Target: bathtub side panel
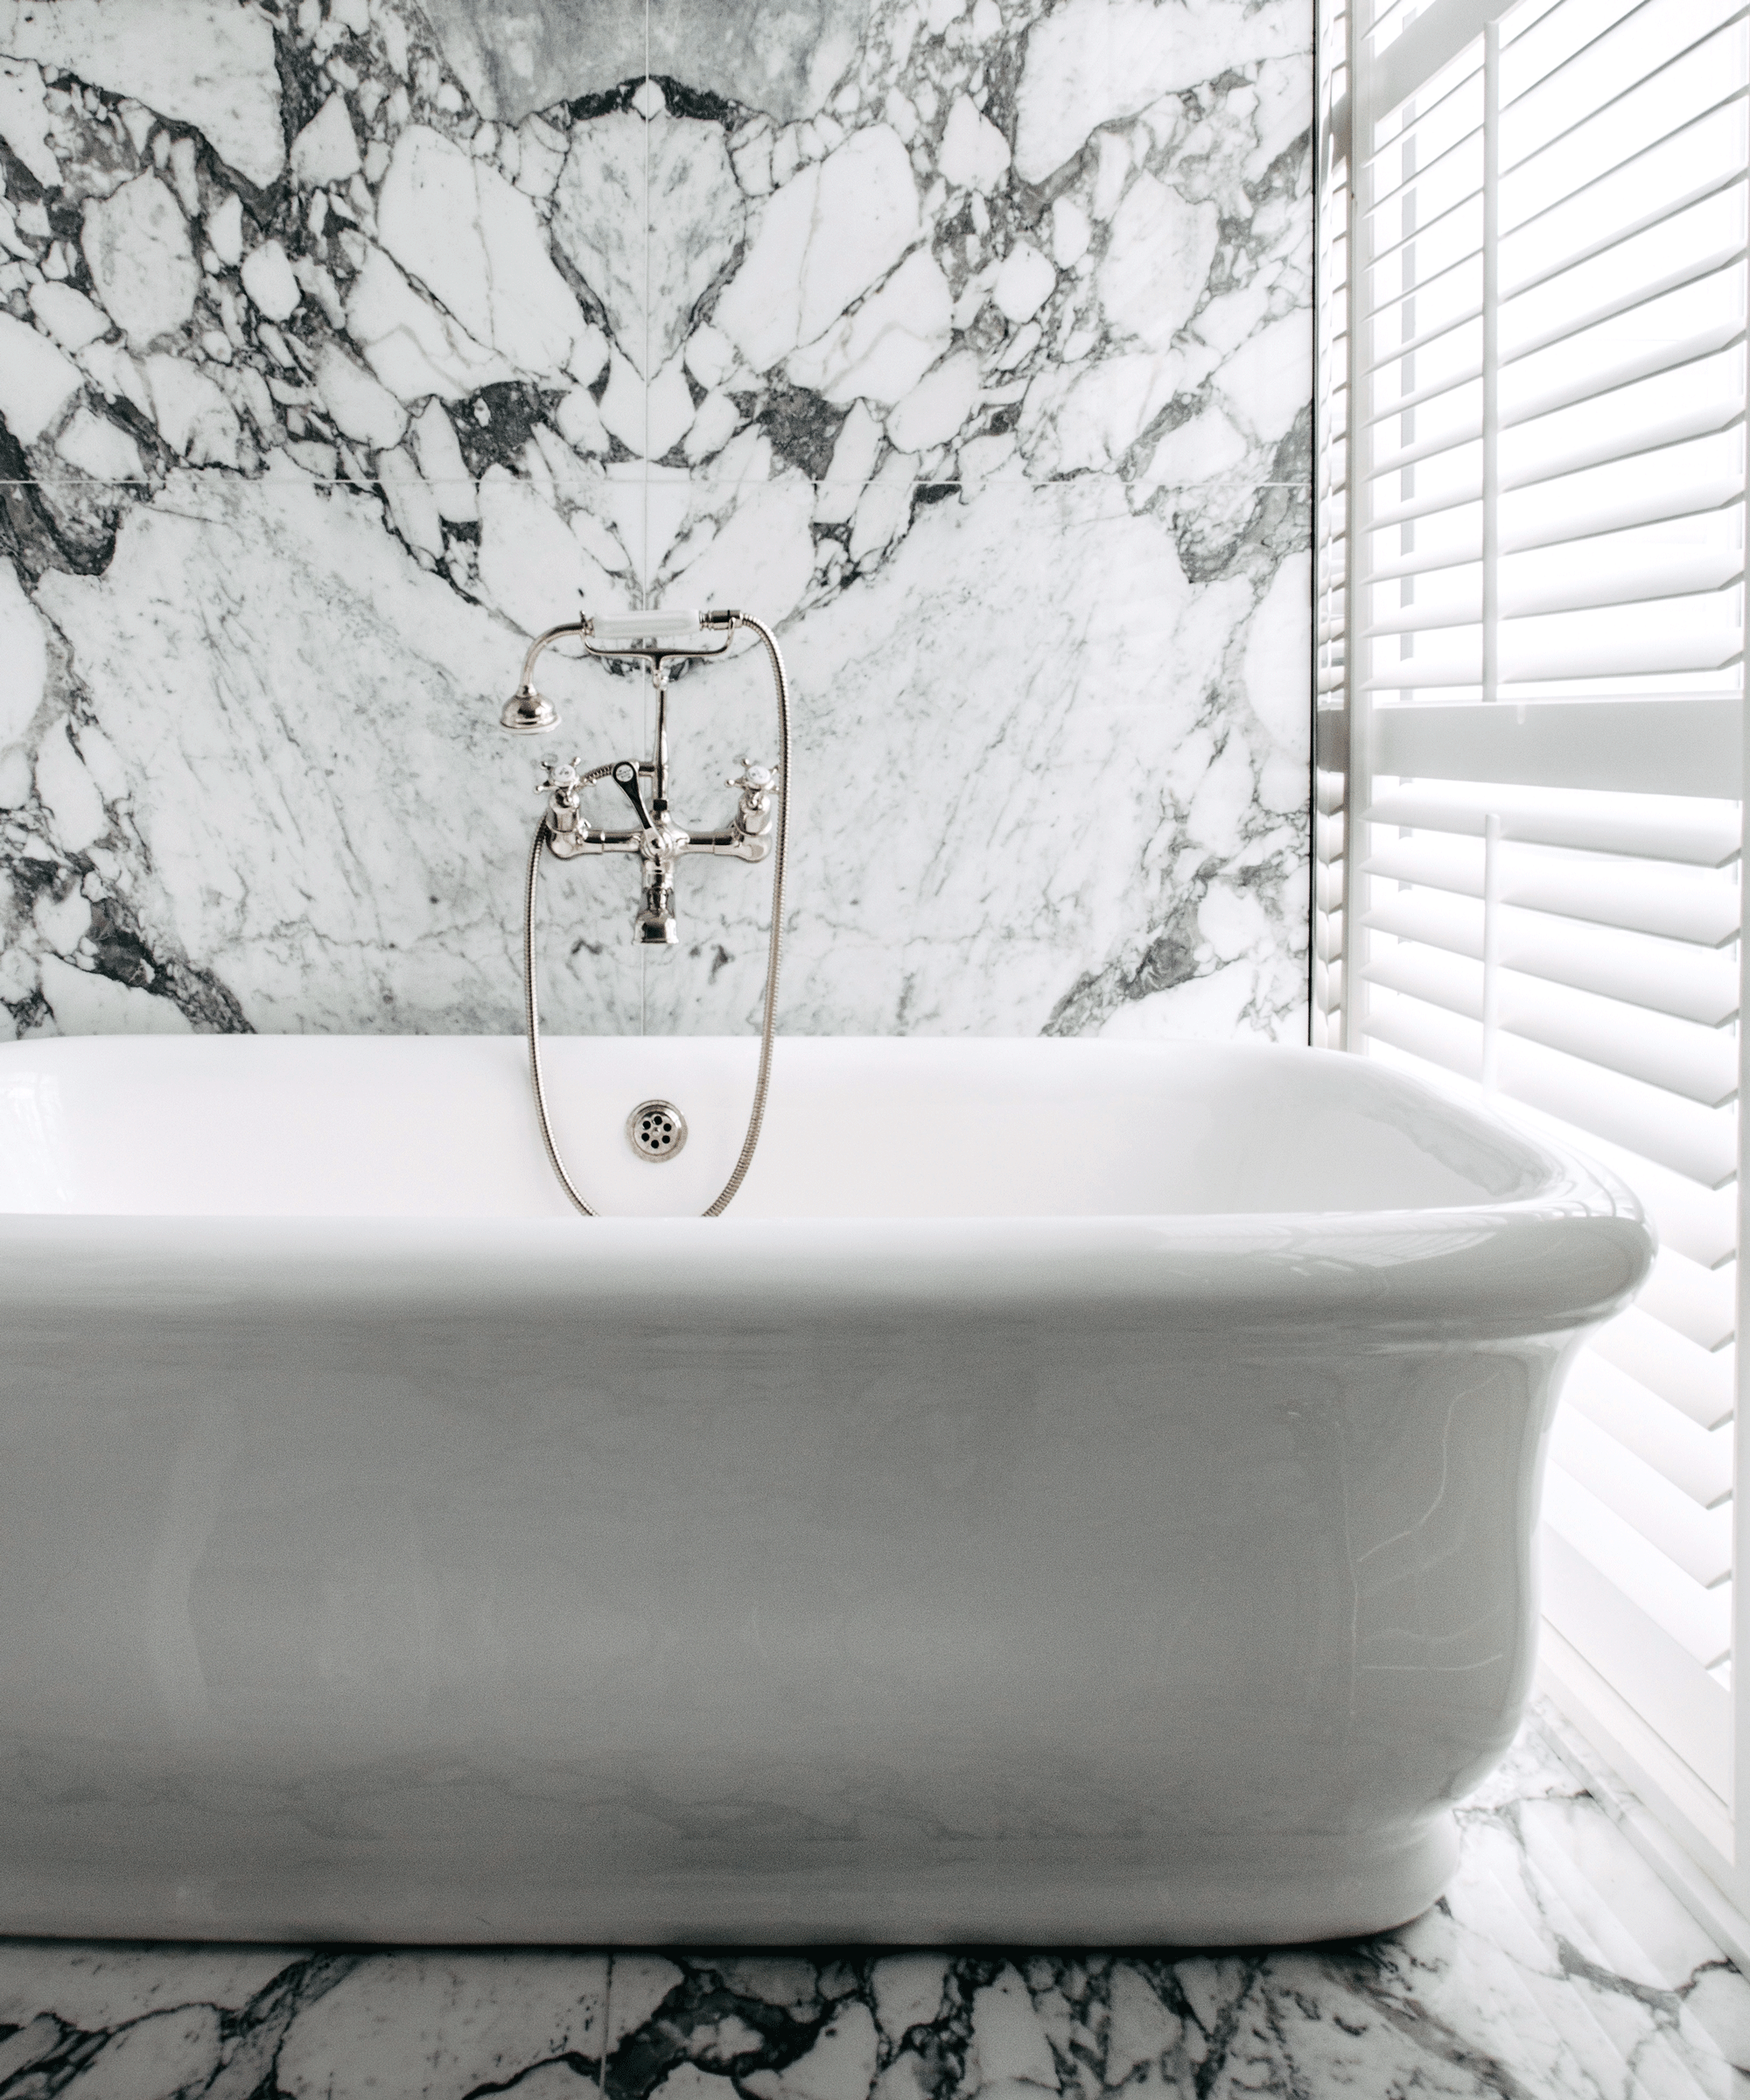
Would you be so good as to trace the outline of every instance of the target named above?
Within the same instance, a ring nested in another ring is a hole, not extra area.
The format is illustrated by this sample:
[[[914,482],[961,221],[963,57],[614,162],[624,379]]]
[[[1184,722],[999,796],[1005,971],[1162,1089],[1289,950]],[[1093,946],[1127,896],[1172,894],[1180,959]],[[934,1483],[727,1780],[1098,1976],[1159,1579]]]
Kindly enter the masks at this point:
[[[1437,1892],[1444,1808],[1508,1740],[1529,1676],[1533,1618],[1528,1545],[1551,1348],[1541,1343],[1390,1347],[1353,1326],[1242,1346],[1129,1309],[837,1308],[784,1296],[643,1313],[578,1296],[544,1312],[410,1302],[327,1311],[229,1304],[105,1310],[100,1291],[78,1307],[14,1317],[0,1379],[0,1927],[451,1938],[732,1936],[1289,1938],[1396,1922]],[[41,1891],[130,1886],[176,1909],[159,1922],[40,1915]]]

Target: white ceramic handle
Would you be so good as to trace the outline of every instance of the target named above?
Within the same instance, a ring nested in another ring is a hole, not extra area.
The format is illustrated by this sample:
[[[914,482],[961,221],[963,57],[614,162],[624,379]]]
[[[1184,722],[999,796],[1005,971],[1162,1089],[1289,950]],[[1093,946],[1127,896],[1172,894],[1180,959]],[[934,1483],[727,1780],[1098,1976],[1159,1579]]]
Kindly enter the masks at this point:
[[[635,612],[598,613],[592,617],[591,640],[610,645],[624,642],[688,639],[701,632],[701,618],[697,610],[662,610]]]

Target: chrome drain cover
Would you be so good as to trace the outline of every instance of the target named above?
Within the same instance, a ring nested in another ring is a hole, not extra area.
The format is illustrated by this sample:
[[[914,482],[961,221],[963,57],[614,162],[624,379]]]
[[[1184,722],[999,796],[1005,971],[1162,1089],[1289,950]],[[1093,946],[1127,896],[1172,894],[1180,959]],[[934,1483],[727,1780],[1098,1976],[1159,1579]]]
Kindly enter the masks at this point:
[[[673,1103],[658,1098],[641,1102],[631,1111],[625,1126],[629,1144],[640,1158],[657,1163],[676,1157],[685,1146],[689,1129],[683,1116]]]

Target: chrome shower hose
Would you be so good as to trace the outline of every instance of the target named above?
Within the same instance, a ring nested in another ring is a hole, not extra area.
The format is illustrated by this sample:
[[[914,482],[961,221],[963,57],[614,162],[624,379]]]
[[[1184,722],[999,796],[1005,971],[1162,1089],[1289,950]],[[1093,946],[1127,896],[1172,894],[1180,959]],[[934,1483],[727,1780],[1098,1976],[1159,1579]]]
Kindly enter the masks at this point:
[[[721,1214],[736,1195],[753,1159],[760,1132],[768,1090],[780,973],[791,772],[790,710],[787,674],[775,637],[766,624],[740,613],[734,623],[758,634],[764,644],[774,681],[780,733],[778,808],[773,858],[771,921],[760,1057],[751,1111],[739,1155],[722,1190],[702,1214],[710,1218]],[[550,1165],[569,1200],[580,1214],[592,1217],[599,1214],[578,1190],[564,1162],[551,1129],[541,1058],[536,939],[536,899],[549,825],[544,815],[534,837],[527,869],[523,938],[526,1026],[532,1088],[542,1139]],[[578,786],[586,786],[611,774],[612,761],[584,775]]]

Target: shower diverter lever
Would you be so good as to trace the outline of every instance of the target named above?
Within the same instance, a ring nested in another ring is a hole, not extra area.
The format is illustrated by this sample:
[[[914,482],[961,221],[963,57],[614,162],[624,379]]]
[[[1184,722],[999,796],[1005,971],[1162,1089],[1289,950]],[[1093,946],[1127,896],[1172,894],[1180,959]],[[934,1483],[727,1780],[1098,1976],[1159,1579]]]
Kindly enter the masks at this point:
[[[631,760],[621,760],[613,766],[612,777],[626,795],[637,813],[640,827],[648,830],[654,823],[653,815],[644,798],[641,769]]]

